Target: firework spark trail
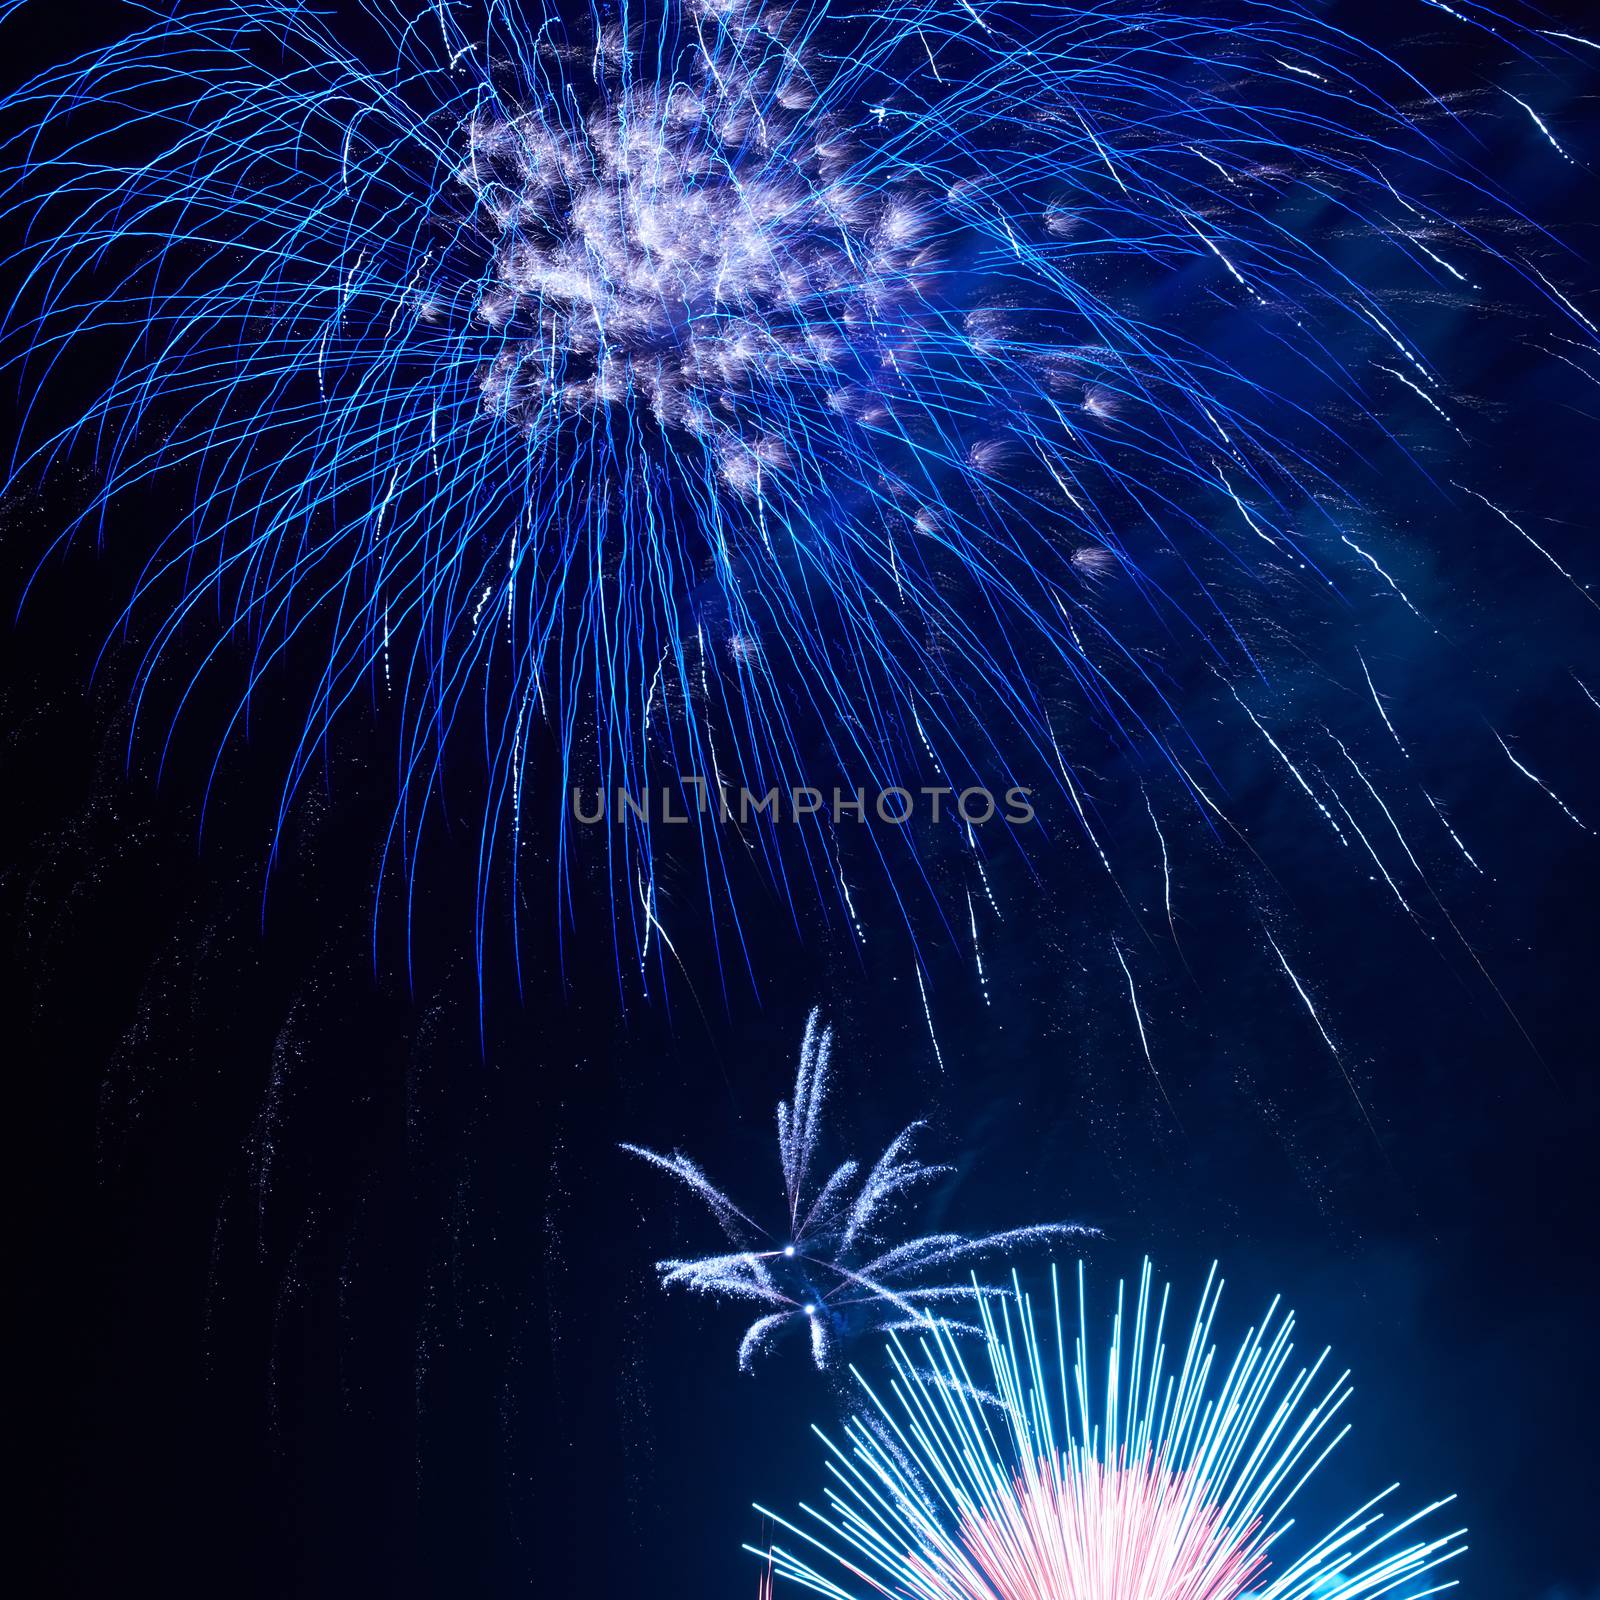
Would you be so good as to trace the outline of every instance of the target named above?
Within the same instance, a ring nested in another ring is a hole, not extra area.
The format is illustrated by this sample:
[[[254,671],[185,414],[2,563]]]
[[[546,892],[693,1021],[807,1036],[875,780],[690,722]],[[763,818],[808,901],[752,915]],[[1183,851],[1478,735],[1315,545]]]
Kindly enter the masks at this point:
[[[1571,572],[1564,567],[1551,552],[1542,545],[1520,524],[1499,506],[1480,493],[1463,485],[1455,485],[1484,505],[1509,526],[1534,550],[1591,606],[1600,609],[1600,604],[1588,591],[1587,587]]]
[[[1415,915],[1402,890],[1386,866],[1365,832],[1342,800],[1335,793],[1335,801],[1350,827],[1371,859],[1403,911],[1415,921]]]
[[[1235,700],[1298,786],[1328,823],[1342,845],[1348,846],[1348,841],[1329,808],[1255,713],[1230,685],[1230,690]]]
[[[991,911],[998,920],[1004,920],[1004,916],[989,879],[972,826],[969,822],[965,829],[967,846],[977,872],[982,889]]]
[[[1053,756],[1061,793],[1115,881],[1080,778],[1084,737],[1176,774],[1193,743],[1145,640],[1188,636],[1236,676],[1265,671],[1229,602],[1285,562],[1337,593],[1346,547],[1416,609],[1374,558],[1330,523],[1329,503],[1360,504],[1366,445],[1320,419],[1355,398],[1394,441],[1420,423],[1409,398],[1387,425],[1355,374],[1383,364],[1442,416],[1448,380],[1384,304],[1417,273],[1463,278],[1422,241],[1438,233],[1474,251],[1475,277],[1593,347],[1594,323],[1530,260],[1476,228],[1490,189],[1413,105],[1414,79],[1297,5],[1177,15],[1127,0],[1078,5],[904,0],[864,13],[823,1],[675,0],[618,26],[471,0],[412,17],[403,3],[362,0],[346,19],[271,0],[166,15],[130,10],[133,31],[0,96],[0,211],[24,242],[11,258],[0,364],[28,395],[53,386],[67,351],[111,351],[100,396],[63,428],[39,399],[10,464],[18,485],[93,449],[97,487],[52,548],[138,522],[123,509],[165,481],[191,511],[151,546],[120,624],[140,637],[132,732],[162,718],[161,757],[203,681],[243,661],[237,711],[224,717],[205,798],[259,695],[298,672],[305,724],[286,762],[271,855],[340,718],[373,699],[397,727],[396,800],[381,867],[411,906],[425,834],[443,817],[445,774],[479,830],[476,945],[480,974],[491,900],[523,901],[517,859],[526,843],[554,862],[561,944],[580,910],[570,886],[585,842],[603,851],[618,976],[671,963],[650,818],[629,818],[600,844],[568,825],[568,794],[699,778],[701,881],[728,965],[751,962],[721,837],[724,798],[838,774],[851,792],[896,783],[921,761],[944,775]],[[787,899],[805,879],[859,927],[823,818],[786,834],[763,813],[740,842]],[[1357,232],[1389,239],[1397,201],[1417,242],[1372,285],[1354,281],[1298,219],[1333,207]],[[915,832],[902,831],[890,879],[923,875]],[[1285,342],[1303,361],[1304,384],[1285,394],[1272,382]],[[1475,27],[1491,15],[1466,0],[1442,12]]]
[[[1501,91],[1525,111],[1538,130],[1557,153],[1571,165],[1572,158],[1556,139],[1547,125],[1530,104],[1508,90]]]
[[[1425,621],[1421,613],[1392,576],[1378,561],[1374,556],[1346,535],[1341,535],[1341,542],[1363,559],[1377,574],[1419,621]]]
[[[1146,792],[1144,796],[1145,805],[1158,841],[1161,858],[1164,908],[1174,946],[1187,967],[1187,958],[1183,956],[1182,947],[1177,935],[1172,892],[1171,864],[1165,836]]]
[[[919,995],[936,1063],[941,1073],[945,1072],[945,1064],[935,1028],[920,961],[914,961],[914,972],[917,980]]]
[[[1600,334],[1600,327],[1593,322],[1564,294],[1549,280],[1536,264],[1530,262],[1526,265],[1543,287],[1563,308],[1573,319],[1592,334]]]
[[[706,1205],[733,1249],[704,1257],[667,1259],[655,1263],[661,1285],[762,1307],[745,1331],[738,1350],[739,1367],[747,1371],[783,1330],[803,1324],[816,1367],[827,1368],[843,1336],[867,1327],[939,1326],[947,1322],[939,1307],[970,1304],[976,1292],[969,1284],[925,1281],[924,1273],[1004,1250],[1094,1231],[1075,1224],[1041,1224],[976,1237],[949,1232],[889,1242],[885,1226],[904,1195],[955,1170],[919,1161],[911,1150],[923,1123],[911,1123],[888,1144],[865,1173],[857,1160],[847,1158],[819,1183],[813,1179],[830,1077],[832,1035],[815,1009],[807,1018],[792,1096],[777,1106],[778,1147],[786,1200],[786,1221],[780,1238],[772,1234],[714,1185],[699,1166],[683,1154],[664,1155],[629,1143],[620,1147],[682,1183]]]
[[[1589,833],[1593,831],[1575,814],[1552,788],[1517,757],[1501,735],[1491,727],[1491,732],[1514,768],[1533,783],[1552,800],[1567,818],[1583,832]]]
[[[1381,363],[1376,363],[1377,369],[1394,378],[1424,401],[1460,438],[1466,439],[1466,435],[1455,425],[1448,412],[1422,387],[1405,374]]]
[[[981,992],[986,1006],[991,1003],[988,986],[988,979],[985,971],[979,939],[974,903],[970,891],[966,894],[973,953]]]
[[[1116,881],[1115,871],[1092,827],[1077,784],[1074,780],[1071,770],[1051,728],[1049,732],[1056,765],[1081,828],[1109,877]]]
[[[1365,658],[1357,650],[1357,658],[1361,665],[1366,683],[1373,702],[1385,727],[1390,734],[1396,746],[1409,761],[1410,756],[1393,725],[1374,684]]]
[[[1298,995],[1345,1082],[1351,1096],[1376,1145],[1387,1161],[1387,1153],[1341,1054],[1321,1019],[1308,992],[1290,965],[1270,931],[1263,927],[1262,932],[1289,981]]]
[[[1292,1366],[1294,1318],[1274,1301],[1230,1362],[1219,1361],[1211,1335],[1223,1286],[1213,1267],[1174,1371],[1165,1335],[1170,1291],[1155,1284],[1147,1261],[1132,1306],[1119,1283],[1107,1360],[1089,1341],[1084,1271],[1079,1266],[1077,1317],[1064,1321],[1060,1278],[1052,1268],[1049,1308],[1040,1316],[1014,1276],[1009,1294],[980,1298],[988,1381],[975,1384],[971,1364],[947,1329],[928,1330],[916,1343],[890,1340],[890,1391],[881,1396],[858,1371],[865,1409],[847,1424],[842,1445],[815,1429],[829,1454],[825,1509],[802,1505],[803,1523],[754,1508],[797,1543],[745,1548],[783,1579],[836,1600],[912,1594],[926,1600],[1344,1600],[1399,1592],[1421,1598],[1454,1586],[1433,1575],[1465,1550],[1462,1530],[1422,1532],[1419,1526],[1451,1503],[1451,1496],[1389,1520],[1386,1488],[1317,1538],[1292,1537],[1294,1501],[1351,1428],[1341,1417],[1352,1392],[1348,1373],[1327,1377],[1329,1351],[1298,1371]]]
[[[1383,814],[1415,873],[1422,883],[1435,907],[1535,1057],[1549,1070],[1542,1053],[1513,1005],[1436,890],[1399,826],[1391,810],[1367,775],[1347,749],[1330,730],[1329,735]],[[1438,806],[1424,789],[1423,794],[1465,859],[1481,874],[1481,869],[1462,843]],[[1424,926],[1380,862],[1380,869],[1404,908],[1422,930]]]
[[[1437,802],[1431,794],[1423,789],[1422,793],[1459,852],[1474,870],[1482,874],[1483,869],[1469,851]]]
[[[1384,816],[1414,871],[1425,886],[1431,888],[1427,875],[1401,830],[1389,806],[1379,793],[1366,772],[1356,761],[1342,741],[1329,730],[1325,730],[1332,741]]]
[[[1113,940],[1113,949],[1126,980],[1130,1004],[1136,1024],[1141,1047],[1153,1078],[1174,1121],[1178,1122],[1177,1114],[1153,1060],[1132,974],[1120,945]]]

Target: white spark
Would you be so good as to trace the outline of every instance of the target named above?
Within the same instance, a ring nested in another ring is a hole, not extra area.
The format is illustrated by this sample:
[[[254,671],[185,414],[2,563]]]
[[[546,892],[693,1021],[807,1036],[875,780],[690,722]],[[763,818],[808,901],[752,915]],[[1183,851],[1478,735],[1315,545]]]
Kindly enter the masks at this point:
[[[1361,556],[1384,581],[1392,591],[1421,622],[1426,620],[1395,580],[1381,565],[1373,555],[1356,543],[1346,535],[1341,535],[1341,542]]]
[[[1593,831],[1575,814],[1549,785],[1517,758],[1503,737],[1491,727],[1491,731],[1512,765],[1521,773],[1541,789],[1575,825],[1587,833]]]
[[[1269,931],[1263,926],[1263,933],[1287,976],[1301,1000],[1346,1083],[1350,1093],[1373,1137],[1381,1145],[1374,1125],[1334,1042],[1324,1025],[1308,993]]]
[[[1442,809],[1432,795],[1425,790],[1422,791],[1450,838],[1462,855],[1473,868],[1481,874],[1483,870],[1459,837]]]
[[[816,1366],[830,1366],[838,1334],[863,1321],[879,1327],[909,1326],[928,1332],[947,1323],[934,1309],[947,1302],[971,1303],[979,1297],[969,1284],[919,1281],[923,1273],[1022,1244],[1043,1242],[1093,1232],[1076,1224],[1045,1223],[975,1237],[946,1231],[888,1243],[883,1235],[891,1212],[910,1191],[953,1172],[951,1166],[926,1164],[911,1152],[923,1123],[911,1122],[887,1145],[869,1169],[848,1158],[819,1183],[815,1179],[815,1162],[829,1082],[832,1036],[814,1009],[807,1020],[792,1097],[777,1107],[777,1132],[786,1201],[781,1232],[772,1234],[714,1184],[697,1164],[677,1151],[668,1156],[630,1143],[620,1147],[689,1188],[710,1211],[732,1249],[699,1257],[657,1261],[661,1285],[756,1305],[762,1312],[747,1326],[739,1347],[739,1366],[747,1371],[781,1329],[803,1323]]]
[[[916,962],[914,967],[926,1022],[936,1061],[941,1073],[946,1069],[935,1030],[920,962]]]
[[[1543,136],[1562,158],[1570,164],[1574,164],[1571,157],[1556,139],[1549,128],[1532,106],[1509,90],[1502,90],[1506,95],[1524,110]]]
[[[1600,607],[1588,590],[1573,574],[1563,567],[1553,554],[1533,538],[1531,534],[1500,507],[1480,493],[1459,483],[1453,485],[1485,505],[1515,531],[1538,553],[1592,606]]]
[[[1375,687],[1365,659],[1358,649],[1357,656],[1362,668],[1374,704],[1384,724],[1403,756],[1410,760],[1409,754],[1394,727]]]
[[[1233,688],[1229,685],[1230,693],[1284,765],[1298,785],[1328,822],[1343,845],[1349,844],[1332,813],[1312,788],[1298,768],[1274,738],[1270,732]]]

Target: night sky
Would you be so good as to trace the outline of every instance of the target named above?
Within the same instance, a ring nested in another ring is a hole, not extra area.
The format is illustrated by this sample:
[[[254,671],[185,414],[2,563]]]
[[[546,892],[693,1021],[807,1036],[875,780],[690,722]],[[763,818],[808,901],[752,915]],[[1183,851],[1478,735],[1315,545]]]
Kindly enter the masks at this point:
[[[918,1224],[972,1231],[1072,1219],[1102,1230],[1083,1250],[1101,1305],[1147,1253],[1187,1300],[1217,1259],[1227,1278],[1225,1343],[1279,1291],[1355,1376],[1354,1432],[1325,1472],[1307,1520],[1400,1479],[1416,1502],[1455,1490],[1471,1539],[1463,1592],[1493,1600],[1589,1600],[1600,1591],[1593,1499],[1597,1401],[1595,986],[1600,847],[1600,715],[1574,684],[1600,689],[1600,615],[1534,554],[1397,464],[1391,485],[1410,598],[1438,628],[1420,629],[1382,593],[1305,609],[1300,704],[1344,705],[1357,688],[1345,629],[1381,667],[1397,731],[1484,871],[1444,868],[1413,919],[1252,748],[1212,750],[1246,848],[1232,839],[1175,839],[1176,955],[1165,923],[1157,858],[1113,886],[1063,813],[1040,807],[1045,843],[992,856],[980,987],[966,933],[968,883],[935,851],[930,899],[915,906],[937,1056],[903,919],[881,877],[860,875],[861,945],[834,908],[787,904],[752,877],[743,906],[749,960],[729,959],[684,888],[671,982],[624,987],[598,921],[560,946],[543,887],[527,890],[519,975],[498,925],[479,970],[472,942],[476,832],[456,817],[434,829],[419,882],[410,947],[377,861],[391,806],[394,745],[380,708],[348,717],[327,750],[327,781],[299,798],[271,873],[265,862],[295,693],[279,683],[220,772],[201,839],[197,811],[227,686],[190,708],[158,782],[159,738],[126,744],[137,633],[102,648],[140,564],[142,529],[172,515],[159,490],[124,508],[122,535],[47,566],[18,622],[0,627],[0,761],[8,819],[0,849],[13,1214],[24,1270],[12,1283],[14,1464],[28,1500],[12,1544],[35,1573],[14,1592],[80,1596],[128,1586],[176,1595],[751,1595],[757,1500],[782,1507],[820,1493],[820,1451],[807,1425],[837,1421],[844,1391],[789,1341],[749,1376],[736,1371],[740,1309],[660,1292],[651,1263],[718,1245],[711,1218],[616,1144],[684,1149],[747,1206],[779,1207],[772,1107],[789,1089],[807,1009],[822,1004],[839,1040],[829,1155],[872,1154],[913,1117],[929,1117],[926,1152],[958,1169],[921,1199]],[[1479,479],[1538,517],[1578,575],[1600,577],[1592,542],[1600,395],[1568,368],[1439,310],[1439,336],[1460,338],[1459,386],[1478,395]],[[1600,103],[1576,61],[1538,79],[1575,164],[1530,140],[1486,150],[1485,165],[1574,248],[1566,282],[1596,286]],[[1505,49],[1447,38],[1413,6],[1331,7],[1439,81],[1521,83]],[[0,508],[6,611],[84,485],[71,468]],[[1332,1054],[1273,958],[1268,931],[1309,984]],[[1582,828],[1504,759],[1493,727],[1558,790]],[[1133,962],[1152,1060],[1143,1054],[1115,949]],[[1110,815],[1102,836],[1123,860],[1144,816]],[[603,873],[580,860],[574,895],[604,902]],[[1205,721],[1214,693],[1197,667],[1182,684]],[[31,48],[59,48],[59,9]],[[667,894],[695,868],[668,860]],[[876,1339],[847,1352],[870,1370]]]

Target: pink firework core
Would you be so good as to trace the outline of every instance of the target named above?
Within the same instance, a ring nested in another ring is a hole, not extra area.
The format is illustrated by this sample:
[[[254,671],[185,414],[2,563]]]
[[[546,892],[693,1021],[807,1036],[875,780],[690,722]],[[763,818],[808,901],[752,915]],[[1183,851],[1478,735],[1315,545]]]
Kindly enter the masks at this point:
[[[1016,1477],[1011,1494],[999,1497],[984,1514],[963,1517],[959,1541],[970,1563],[922,1573],[934,1594],[955,1600],[1162,1600],[1238,1600],[1267,1564],[1256,1537],[1259,1520],[1229,1527],[1219,1508],[1198,1498],[1193,1474],[1174,1473],[1153,1462],[1123,1469],[1081,1457],[1067,1469],[1042,1461],[1033,1473]]]

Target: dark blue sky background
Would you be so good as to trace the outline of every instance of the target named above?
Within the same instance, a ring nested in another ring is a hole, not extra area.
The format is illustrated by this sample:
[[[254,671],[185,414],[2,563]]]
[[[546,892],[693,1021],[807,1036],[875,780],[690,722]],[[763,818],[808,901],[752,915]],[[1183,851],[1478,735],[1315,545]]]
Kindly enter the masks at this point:
[[[418,904],[413,987],[394,939],[371,961],[371,904],[392,759],[383,727],[355,718],[330,756],[331,784],[298,806],[263,919],[261,874],[287,712],[269,701],[218,790],[203,847],[194,838],[204,739],[178,747],[165,783],[124,753],[130,646],[88,674],[132,574],[136,549],[84,552],[50,573],[0,645],[0,759],[9,818],[0,848],[15,1227],[25,1259],[12,1316],[26,1346],[10,1373],[23,1427],[13,1464],[39,1499],[14,1541],[40,1573],[18,1592],[71,1595],[157,1585],[169,1595],[748,1595],[757,1580],[738,1544],[761,1533],[747,1505],[815,1497],[822,1473],[806,1424],[838,1417],[839,1391],[785,1345],[751,1378],[735,1371],[739,1311],[660,1294],[650,1262],[716,1244],[709,1218],[615,1148],[619,1139],[690,1152],[749,1205],[779,1200],[771,1127],[810,1004],[823,1002],[840,1038],[831,1154],[873,1151],[916,1115],[959,1171],[924,1200],[925,1221],[970,1231],[1069,1217],[1104,1230],[1085,1252],[1103,1296],[1148,1253],[1186,1296],[1220,1258],[1235,1332],[1279,1291],[1356,1376],[1355,1429],[1317,1490],[1331,1511],[1399,1478],[1417,1501],[1457,1490],[1473,1548],[1459,1572],[1468,1593],[1505,1600],[1600,1594],[1594,1521],[1596,905],[1600,844],[1506,762],[1487,729],[1500,729],[1584,821],[1600,827],[1600,715],[1574,685],[1600,686],[1600,614],[1492,519],[1394,468],[1390,486],[1407,593],[1440,632],[1425,634],[1380,593],[1306,615],[1307,659],[1296,706],[1307,721],[1349,700],[1351,638],[1380,666],[1396,727],[1485,872],[1440,869],[1441,914],[1410,920],[1251,748],[1211,747],[1253,857],[1225,840],[1187,839],[1173,866],[1183,960],[1140,930],[1164,926],[1156,861],[1114,890],[1058,811],[1033,867],[1000,850],[989,866],[1000,917],[984,925],[987,1004],[966,943],[919,925],[942,1067],[935,1060],[908,942],[884,888],[862,874],[863,949],[836,923],[749,892],[753,970],[724,982],[691,914],[673,928],[686,968],[664,998],[623,1009],[604,947],[569,949],[564,982],[540,905],[529,908],[522,992],[493,942],[482,1022],[471,942],[471,830],[432,846]],[[1439,308],[1432,341],[1456,340],[1458,385],[1483,399],[1461,468],[1532,518],[1580,576],[1594,576],[1600,393],[1537,349]],[[1595,285],[1600,116],[1580,59],[1548,72],[1436,27],[1422,6],[1328,6],[1329,14],[1412,52],[1433,81],[1537,84],[1575,165],[1531,139],[1485,150],[1495,176],[1576,249],[1565,282]],[[11,593],[74,493],[69,479],[5,511],[0,549]],[[1339,1049],[1332,1056],[1271,957],[1264,930],[1292,957]],[[1131,953],[1159,1085],[1141,1050],[1111,940]],[[935,855],[934,885],[963,919],[965,879]],[[1143,818],[1110,815],[1104,837],[1125,845]]]

